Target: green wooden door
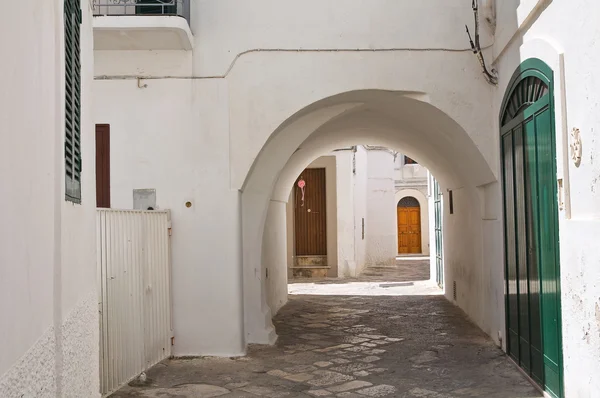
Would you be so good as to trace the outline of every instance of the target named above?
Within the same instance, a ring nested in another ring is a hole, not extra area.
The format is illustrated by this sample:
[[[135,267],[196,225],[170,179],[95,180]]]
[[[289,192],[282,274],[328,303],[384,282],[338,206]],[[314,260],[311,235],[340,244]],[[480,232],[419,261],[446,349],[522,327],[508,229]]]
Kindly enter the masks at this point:
[[[558,243],[558,215],[556,177],[556,164],[552,83],[552,71],[539,60],[529,60],[522,64],[511,80],[501,115],[501,137],[504,208],[507,346],[508,354],[541,386],[554,397],[562,397],[562,345],[560,311],[560,281]]]
[[[436,266],[436,280],[439,287],[443,288],[444,282],[443,257],[442,230],[442,197],[440,187],[438,182],[434,180],[434,214],[435,244]]]

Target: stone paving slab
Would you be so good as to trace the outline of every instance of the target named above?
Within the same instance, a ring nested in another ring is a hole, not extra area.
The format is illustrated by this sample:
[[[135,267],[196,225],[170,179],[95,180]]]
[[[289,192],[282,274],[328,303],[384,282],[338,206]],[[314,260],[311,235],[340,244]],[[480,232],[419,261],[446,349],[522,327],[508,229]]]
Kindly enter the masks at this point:
[[[456,307],[439,295],[432,295],[428,286],[424,295],[413,294],[415,287],[380,287],[387,293],[380,296],[375,288],[370,296],[363,295],[363,287],[359,288],[361,295],[353,295],[351,289],[341,296],[290,295],[290,300],[274,320],[279,338],[276,346],[250,346],[247,358],[204,358],[167,360],[149,370],[145,384],[135,383],[116,392],[113,397],[167,398],[192,397],[196,398],[213,397],[342,397],[458,398],[465,397],[506,398],[538,398],[542,396],[507,359],[501,350]],[[390,268],[369,270],[362,280],[372,283],[374,279],[393,282],[419,272]],[[297,322],[303,318],[310,322]],[[394,296],[391,291],[401,292]]]

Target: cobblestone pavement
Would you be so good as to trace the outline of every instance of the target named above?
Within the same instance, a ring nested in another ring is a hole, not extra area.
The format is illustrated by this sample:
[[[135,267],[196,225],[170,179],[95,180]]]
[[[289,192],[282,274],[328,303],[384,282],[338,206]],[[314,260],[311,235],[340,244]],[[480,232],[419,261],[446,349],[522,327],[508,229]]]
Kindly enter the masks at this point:
[[[274,320],[279,339],[274,347],[252,346],[244,358],[209,358],[177,359],[165,361],[148,371],[146,383],[135,382],[116,393],[112,397],[258,397],[388,397],[459,398],[463,397],[518,398],[541,397],[485,334],[470,322],[460,310],[446,300],[430,282],[403,283],[414,271],[406,271],[403,266],[427,268],[425,261],[413,263],[401,262],[397,267],[370,269],[360,279],[344,283],[310,283],[304,281],[290,285],[290,290],[296,292]],[[327,296],[327,291],[336,288],[343,294]],[[317,293],[306,296],[305,291]]]

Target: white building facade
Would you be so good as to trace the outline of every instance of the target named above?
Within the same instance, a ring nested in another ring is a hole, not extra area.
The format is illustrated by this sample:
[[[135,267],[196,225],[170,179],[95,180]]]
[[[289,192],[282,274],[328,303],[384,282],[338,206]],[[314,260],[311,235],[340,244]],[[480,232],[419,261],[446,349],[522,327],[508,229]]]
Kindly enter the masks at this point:
[[[433,199],[431,193],[430,178],[429,171],[424,167],[408,156],[401,153],[397,153],[395,159],[394,181],[395,189],[395,200],[397,208],[398,232],[399,236],[398,241],[398,254],[415,254],[430,255],[430,209]],[[411,236],[403,240],[401,235],[415,231],[408,231],[402,226],[405,224],[403,212],[407,207],[413,210],[407,210],[415,214],[410,221],[410,224],[416,231],[415,224],[418,225],[418,237],[412,238]]]
[[[81,133],[80,204],[67,199],[66,162],[65,39],[64,0],[36,0],[11,4],[12,12],[3,14],[1,49],[11,55],[2,65],[2,135],[1,202],[6,225],[0,247],[2,337],[7,349],[0,359],[0,395],[9,397],[40,390],[39,396],[98,396],[98,326],[96,293],[94,124],[110,126],[110,206],[131,210],[135,189],[155,189],[157,208],[172,210],[173,355],[244,355],[248,343],[273,343],[277,337],[270,317],[285,302],[268,295],[271,275],[281,298],[288,269],[286,209],[291,187],[309,163],[333,150],[366,143],[402,152],[428,169],[440,184],[443,200],[444,293],[517,362],[523,364],[535,341],[522,350],[515,344],[524,334],[512,317],[518,309],[519,263],[542,273],[541,301],[542,358],[530,376],[552,396],[593,397],[600,385],[600,291],[599,252],[594,248],[600,232],[599,167],[597,162],[600,91],[596,70],[600,64],[599,35],[593,15],[600,15],[600,3],[585,0],[577,4],[555,0],[480,1],[480,42],[487,67],[498,84],[489,84],[465,34],[464,24],[474,30],[471,0],[407,1],[280,2],[270,0],[176,1],[167,15],[135,15],[135,8],[108,7],[110,1],[81,1]],[[393,170],[388,175],[363,176],[371,199],[396,205]],[[378,220],[377,240],[368,244],[397,247],[396,220]],[[537,258],[518,251],[518,246],[535,250]],[[391,186],[391,194],[376,195],[382,185]],[[32,363],[47,363],[38,372]],[[23,387],[27,375],[36,379]],[[345,226],[338,233],[352,234]]]
[[[95,189],[94,166],[94,126],[92,102],[93,68],[92,9],[89,3],[37,0],[15,3],[11,12],[2,13],[0,47],[7,55],[0,67],[2,89],[0,118],[1,130],[0,202],[4,227],[0,243],[0,335],[3,341],[0,359],[0,397],[99,397],[99,340],[96,280]],[[75,49],[66,45],[65,35],[80,37],[81,51],[77,58],[65,58],[65,48],[75,53]],[[73,139],[79,141],[81,163],[73,162]],[[75,80],[76,63],[81,63],[80,79]],[[75,97],[73,86],[79,86],[80,97]],[[71,135],[69,141],[64,140],[66,131]]]

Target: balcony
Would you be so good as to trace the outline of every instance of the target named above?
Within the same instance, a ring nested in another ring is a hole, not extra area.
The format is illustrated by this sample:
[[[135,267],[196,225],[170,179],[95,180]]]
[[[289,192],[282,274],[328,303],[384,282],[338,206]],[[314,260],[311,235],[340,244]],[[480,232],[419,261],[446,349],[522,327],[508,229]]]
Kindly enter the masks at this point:
[[[94,26],[94,50],[191,50],[193,46],[193,37],[190,27],[190,0],[93,0]]]

